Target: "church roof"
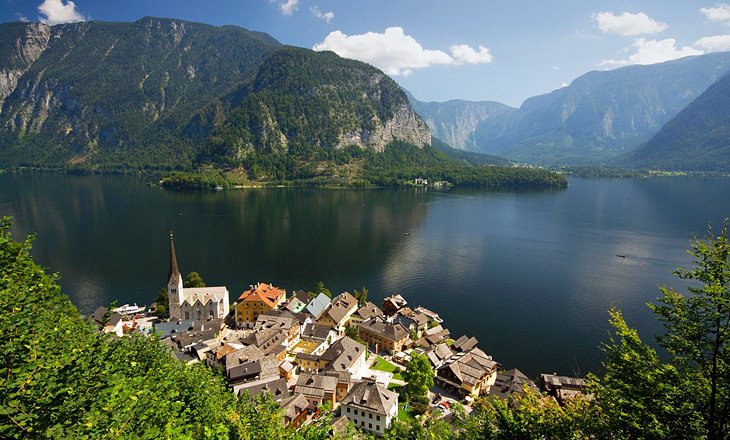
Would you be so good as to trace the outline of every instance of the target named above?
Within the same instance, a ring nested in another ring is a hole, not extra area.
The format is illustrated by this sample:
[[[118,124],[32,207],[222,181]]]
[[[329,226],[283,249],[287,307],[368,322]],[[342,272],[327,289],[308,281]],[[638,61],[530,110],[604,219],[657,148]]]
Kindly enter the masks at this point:
[[[197,302],[199,302],[203,305],[207,304],[211,300],[218,303],[228,297],[228,289],[224,286],[219,286],[215,287],[184,288],[182,301],[183,303],[187,302],[188,304],[193,305]]]
[[[175,250],[173,237],[172,230],[170,233],[170,268],[168,276],[168,284],[176,284],[180,281],[181,275],[178,266]]]

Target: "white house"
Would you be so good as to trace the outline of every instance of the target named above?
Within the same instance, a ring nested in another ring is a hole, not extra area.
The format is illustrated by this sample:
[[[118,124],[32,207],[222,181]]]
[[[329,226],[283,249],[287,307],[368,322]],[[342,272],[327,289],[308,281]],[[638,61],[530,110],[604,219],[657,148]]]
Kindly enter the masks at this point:
[[[376,434],[381,436],[387,429],[393,420],[397,418],[398,410],[398,394],[388,390],[384,386],[373,381],[369,380],[355,384],[341,403],[340,412],[350,420],[356,428]]]

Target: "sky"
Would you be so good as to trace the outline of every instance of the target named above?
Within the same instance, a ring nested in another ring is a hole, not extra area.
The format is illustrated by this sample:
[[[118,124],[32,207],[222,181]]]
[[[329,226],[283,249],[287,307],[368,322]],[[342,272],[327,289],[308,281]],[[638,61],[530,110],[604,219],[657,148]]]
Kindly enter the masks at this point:
[[[612,69],[631,64],[650,64],[688,56],[730,49],[730,4],[703,0],[503,0],[130,0],[0,0],[0,22],[23,21],[40,21],[50,25],[87,20],[110,21],[134,21],[145,16],[176,18],[216,25],[235,25],[269,34],[282,43],[319,50],[331,50],[342,56],[367,62],[383,70],[421,101],[443,101],[454,99],[500,102],[517,107],[527,98],[568,85],[572,80],[589,71]]]

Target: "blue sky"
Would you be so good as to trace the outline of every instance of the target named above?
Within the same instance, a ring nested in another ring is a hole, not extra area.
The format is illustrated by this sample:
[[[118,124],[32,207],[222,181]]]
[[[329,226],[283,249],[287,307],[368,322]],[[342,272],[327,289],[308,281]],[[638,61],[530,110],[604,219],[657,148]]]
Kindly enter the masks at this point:
[[[653,1],[545,0],[372,0],[75,0],[1,0],[0,21],[43,21],[51,24],[83,20],[132,21],[144,16],[172,17],[218,25],[231,24],[268,33],[283,43],[321,50],[333,50],[341,55],[369,62],[384,70],[419,99],[427,101],[442,101],[450,99],[494,100],[518,107],[527,97],[548,92],[567,84],[587,71],[615,68],[629,64],[649,64],[685,56],[730,49],[730,5],[721,2],[676,0]]]

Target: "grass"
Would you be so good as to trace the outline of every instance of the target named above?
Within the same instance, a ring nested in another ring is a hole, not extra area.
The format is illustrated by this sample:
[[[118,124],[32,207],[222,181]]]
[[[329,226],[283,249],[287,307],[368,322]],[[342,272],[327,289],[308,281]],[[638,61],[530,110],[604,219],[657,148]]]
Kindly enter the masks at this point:
[[[401,393],[402,389],[402,385],[394,383],[390,383],[387,387],[388,390],[393,391],[399,394]]]
[[[405,422],[409,422],[415,418],[415,414],[412,413],[412,410],[410,406],[408,411],[404,411],[405,403],[401,401],[398,405],[398,420]]]
[[[404,380],[402,375],[402,371],[397,367],[391,363],[382,358],[383,357],[378,356],[375,361],[371,369],[386,372],[393,373],[393,379],[400,380]]]

